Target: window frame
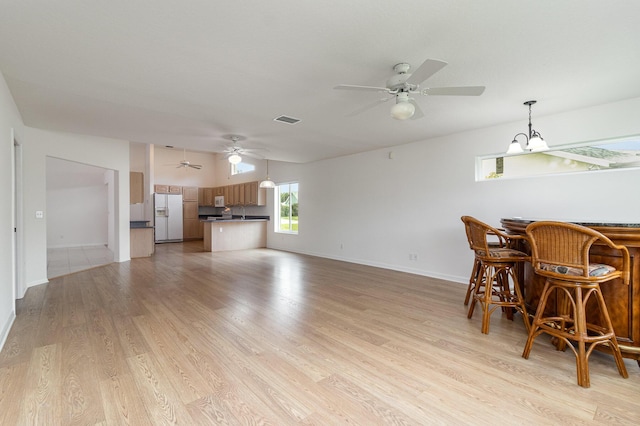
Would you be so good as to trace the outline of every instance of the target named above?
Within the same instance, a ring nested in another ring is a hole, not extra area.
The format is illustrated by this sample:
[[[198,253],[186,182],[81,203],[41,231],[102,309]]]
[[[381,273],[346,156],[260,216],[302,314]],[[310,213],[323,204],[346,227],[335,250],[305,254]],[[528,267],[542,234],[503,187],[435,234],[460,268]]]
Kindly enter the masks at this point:
[[[483,182],[501,180],[563,175],[568,174],[632,170],[640,168],[640,135],[630,135],[555,146],[546,151],[528,152],[513,154],[502,153],[476,157],[475,176],[477,182]],[[597,150],[631,156],[627,164],[623,162],[615,163],[595,156],[591,157],[577,153],[578,149]],[[533,164],[537,162],[530,170],[526,170],[527,164]],[[518,169],[518,173],[509,173],[510,169]],[[619,148],[624,145],[632,146],[632,148]]]
[[[288,218],[290,226],[288,230],[282,229],[282,222],[281,209],[282,205],[281,201],[281,188],[286,186],[289,193],[294,193],[290,190],[292,185],[296,185],[296,203],[293,204],[299,204],[299,181],[291,181],[289,182],[277,183],[274,192],[274,213],[275,219],[274,232],[282,234],[295,235],[299,235],[299,228],[293,230],[293,217],[298,217],[295,225],[299,225],[299,205],[296,209],[298,212],[298,216],[292,216],[293,211],[292,204],[289,204],[289,214]],[[292,201],[290,197],[288,201]]]

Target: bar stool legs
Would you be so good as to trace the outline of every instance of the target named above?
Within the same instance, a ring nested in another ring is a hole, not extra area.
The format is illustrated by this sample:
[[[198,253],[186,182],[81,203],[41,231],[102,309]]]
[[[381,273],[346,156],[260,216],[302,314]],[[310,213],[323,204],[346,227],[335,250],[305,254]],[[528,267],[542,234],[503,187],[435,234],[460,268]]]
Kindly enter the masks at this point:
[[[580,386],[590,387],[588,358],[598,344],[606,344],[613,355],[620,375],[624,378],[629,377],[618,345],[604,299],[598,283],[588,284],[583,284],[547,279],[541,295],[538,307],[532,323],[522,356],[528,360],[534,339],[542,333],[546,333],[558,339],[557,350],[563,350],[568,346],[573,351],[576,358],[577,381]],[[598,307],[601,325],[588,322],[586,316],[585,307],[591,296],[595,297]],[[562,308],[558,312],[545,317],[544,313],[549,297],[556,290],[556,296],[566,299],[559,304]]]
[[[467,306],[469,302],[470,298],[474,291],[477,281],[478,283],[480,270],[481,265],[479,259],[474,259],[474,263],[469,281],[469,284],[466,293],[464,301],[464,305]]]
[[[482,311],[482,319],[481,332],[485,334],[489,333],[490,318],[492,313],[499,307],[506,311],[508,319],[513,319],[513,309],[518,310],[522,315],[527,330],[531,329],[524,301],[514,270],[514,263],[488,263],[480,262],[479,270],[473,291],[473,295],[468,313],[468,318],[472,318],[476,303],[480,303]],[[514,291],[512,293],[509,282],[513,282]]]

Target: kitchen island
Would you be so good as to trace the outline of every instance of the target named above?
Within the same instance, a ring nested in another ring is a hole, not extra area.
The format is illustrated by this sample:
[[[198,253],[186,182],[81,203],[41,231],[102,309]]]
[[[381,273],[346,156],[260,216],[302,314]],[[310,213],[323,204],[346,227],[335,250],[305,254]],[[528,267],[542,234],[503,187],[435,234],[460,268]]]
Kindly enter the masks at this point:
[[[268,218],[258,217],[248,217],[244,219],[236,217],[229,219],[211,218],[201,220],[204,224],[204,251],[213,252],[261,248],[266,248]]]
[[[640,364],[640,224],[634,223],[587,222],[566,221],[591,228],[611,239],[614,243],[626,246],[629,251],[631,260],[630,282],[627,286],[619,279],[600,285],[614,329],[623,357],[634,359]],[[530,263],[526,263],[524,268],[520,272],[527,309],[530,313],[535,313],[541,292],[545,282],[544,278],[535,274]],[[591,261],[611,265],[617,268],[621,267],[621,258],[619,252],[601,244],[595,243],[590,252]],[[525,235],[526,226],[531,223],[542,219],[504,218],[500,220],[503,228],[510,234]],[[521,243],[518,249],[530,253],[529,245]],[[587,305],[587,312],[590,317],[595,318],[592,305]],[[596,349],[604,349],[599,344]]]

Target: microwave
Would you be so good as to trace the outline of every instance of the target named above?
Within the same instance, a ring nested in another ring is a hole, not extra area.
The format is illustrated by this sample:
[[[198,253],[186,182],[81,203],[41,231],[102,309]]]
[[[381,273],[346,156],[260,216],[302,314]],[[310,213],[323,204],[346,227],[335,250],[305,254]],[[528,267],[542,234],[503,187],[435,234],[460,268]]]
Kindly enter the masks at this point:
[[[225,207],[224,196],[215,196],[214,201],[214,206],[217,207]]]

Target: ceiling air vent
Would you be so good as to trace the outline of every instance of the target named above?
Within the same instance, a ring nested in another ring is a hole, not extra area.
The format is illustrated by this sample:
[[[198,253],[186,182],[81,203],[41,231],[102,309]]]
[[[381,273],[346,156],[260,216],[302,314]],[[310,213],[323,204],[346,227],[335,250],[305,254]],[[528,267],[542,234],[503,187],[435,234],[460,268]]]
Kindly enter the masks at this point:
[[[301,121],[300,119],[295,118],[283,115],[274,119],[274,121],[282,122],[288,124],[293,125]]]

